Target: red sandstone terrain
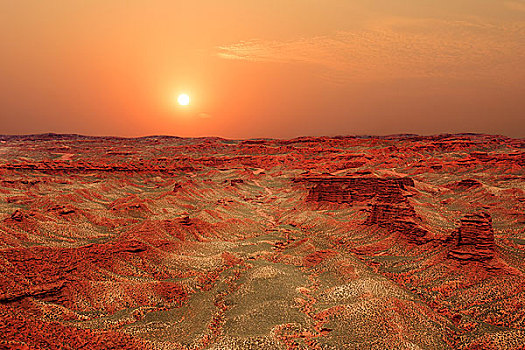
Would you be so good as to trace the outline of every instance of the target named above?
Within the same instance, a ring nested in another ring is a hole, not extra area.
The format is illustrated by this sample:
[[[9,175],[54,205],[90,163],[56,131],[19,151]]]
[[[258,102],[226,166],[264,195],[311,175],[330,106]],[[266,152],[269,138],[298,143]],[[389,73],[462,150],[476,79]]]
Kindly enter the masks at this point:
[[[290,140],[230,140],[215,138],[146,137],[133,139],[52,134],[27,136],[0,136],[0,349],[525,349],[525,141],[497,136],[468,134],[429,136],[402,135],[387,137],[307,137]]]

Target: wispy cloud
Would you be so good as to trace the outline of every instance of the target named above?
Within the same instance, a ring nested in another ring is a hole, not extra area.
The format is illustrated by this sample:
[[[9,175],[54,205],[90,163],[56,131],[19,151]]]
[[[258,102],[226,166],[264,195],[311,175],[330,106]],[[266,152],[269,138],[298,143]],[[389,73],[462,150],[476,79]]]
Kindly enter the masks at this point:
[[[525,22],[518,22],[502,24],[492,24],[470,21],[448,21],[431,19],[419,20],[393,18],[376,23],[359,31],[338,32],[330,36],[319,36],[288,41],[248,40],[219,47],[217,55],[225,59],[265,62],[301,63],[320,66],[339,79],[373,79],[446,76],[448,77],[511,80],[517,77],[525,78]]]
[[[506,7],[512,10],[523,12],[525,12],[525,1],[521,0],[522,1],[516,0],[512,1],[505,1],[504,4]]]

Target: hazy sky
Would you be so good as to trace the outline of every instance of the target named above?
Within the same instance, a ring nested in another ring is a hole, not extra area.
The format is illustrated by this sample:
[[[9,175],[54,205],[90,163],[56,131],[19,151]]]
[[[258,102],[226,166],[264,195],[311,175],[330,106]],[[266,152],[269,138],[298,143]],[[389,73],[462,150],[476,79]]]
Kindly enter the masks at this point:
[[[131,136],[162,134],[185,136],[219,136],[233,138],[271,137],[292,137],[306,135],[478,132],[525,137],[525,0],[225,0],[149,1],[117,0],[7,0],[0,3],[0,134],[10,134],[51,132]],[[190,94],[191,104],[185,107],[176,104],[178,93]]]

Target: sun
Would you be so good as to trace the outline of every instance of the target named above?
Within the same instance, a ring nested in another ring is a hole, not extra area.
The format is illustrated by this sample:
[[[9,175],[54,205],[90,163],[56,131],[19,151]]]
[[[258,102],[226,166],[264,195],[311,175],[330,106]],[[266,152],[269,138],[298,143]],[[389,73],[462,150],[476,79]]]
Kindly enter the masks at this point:
[[[189,105],[190,101],[190,99],[189,95],[185,94],[180,94],[177,99],[178,104],[182,106],[186,106]]]

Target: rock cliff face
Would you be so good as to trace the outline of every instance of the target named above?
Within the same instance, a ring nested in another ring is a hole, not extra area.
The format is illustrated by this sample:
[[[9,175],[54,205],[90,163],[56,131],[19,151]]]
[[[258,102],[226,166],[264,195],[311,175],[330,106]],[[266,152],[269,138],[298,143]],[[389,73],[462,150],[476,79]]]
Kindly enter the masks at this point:
[[[461,219],[461,226],[452,234],[451,239],[453,246],[449,253],[450,258],[461,260],[473,260],[482,261],[492,259],[494,255],[494,232],[492,226],[492,219],[490,214],[486,212],[478,212],[480,213],[468,214]]]

